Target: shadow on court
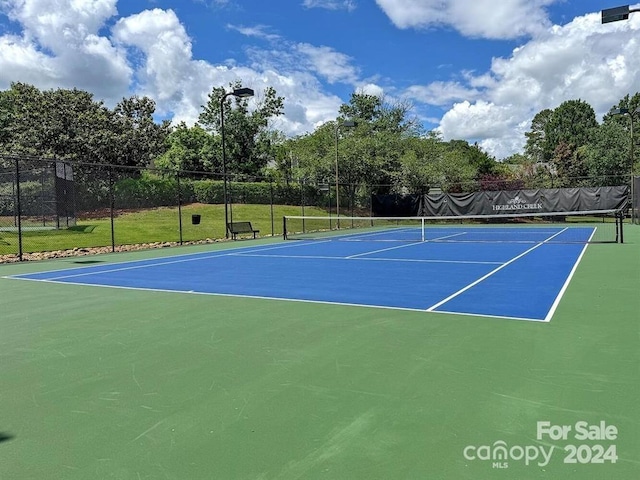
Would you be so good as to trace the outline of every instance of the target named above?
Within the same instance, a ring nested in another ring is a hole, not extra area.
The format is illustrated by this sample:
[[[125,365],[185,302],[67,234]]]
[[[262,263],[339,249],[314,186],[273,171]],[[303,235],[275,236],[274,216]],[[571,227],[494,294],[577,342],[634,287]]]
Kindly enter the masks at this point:
[[[5,432],[0,432],[0,443],[2,443],[8,441],[9,441],[15,438],[14,436]]]

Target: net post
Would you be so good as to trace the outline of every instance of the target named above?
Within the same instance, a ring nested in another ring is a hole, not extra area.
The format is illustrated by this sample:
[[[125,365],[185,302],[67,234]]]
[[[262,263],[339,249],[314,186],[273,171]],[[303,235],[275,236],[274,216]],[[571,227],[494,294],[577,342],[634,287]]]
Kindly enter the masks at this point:
[[[283,216],[283,240],[287,240],[287,227],[286,216]]]
[[[624,220],[624,212],[620,212],[616,214],[619,224],[618,231],[619,229],[619,243],[623,244],[624,242],[624,226],[623,228]]]
[[[423,217],[421,217],[421,241],[424,242],[425,240],[425,218]]]

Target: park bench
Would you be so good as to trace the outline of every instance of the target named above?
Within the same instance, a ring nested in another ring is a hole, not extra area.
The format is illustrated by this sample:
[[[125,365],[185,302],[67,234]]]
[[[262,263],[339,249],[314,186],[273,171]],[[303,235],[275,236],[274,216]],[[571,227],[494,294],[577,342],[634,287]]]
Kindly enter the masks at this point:
[[[252,227],[251,222],[233,222],[227,224],[228,231],[232,235],[232,239],[235,240],[237,239],[237,235],[242,234],[253,234],[254,240],[259,232],[259,230],[257,230]]]

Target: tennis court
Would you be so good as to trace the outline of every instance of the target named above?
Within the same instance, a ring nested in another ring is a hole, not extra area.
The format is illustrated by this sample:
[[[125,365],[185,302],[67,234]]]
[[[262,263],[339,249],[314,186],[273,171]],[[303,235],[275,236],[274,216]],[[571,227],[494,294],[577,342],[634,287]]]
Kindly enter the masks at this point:
[[[0,479],[123,479],[353,479],[634,478],[640,467],[640,419],[637,414],[639,346],[640,229],[625,227],[625,244],[584,242],[600,234],[595,225],[552,225],[515,229],[499,226],[412,228],[403,225],[378,231],[320,231],[308,241],[270,239],[0,265]],[[585,424],[600,432],[617,432],[585,439],[576,435]],[[570,427],[566,438],[549,435],[561,428]]]
[[[594,227],[556,227],[507,229],[499,227],[486,228],[449,227],[432,231],[426,241],[409,241],[421,235],[414,227],[400,228],[341,234],[315,242],[290,242],[283,245],[239,248],[227,251],[105,266],[101,265],[69,270],[45,272],[14,277],[24,279],[108,287],[133,288],[199,294],[228,295],[375,307],[488,316],[538,321],[549,321],[585,249],[586,242],[595,232]]]

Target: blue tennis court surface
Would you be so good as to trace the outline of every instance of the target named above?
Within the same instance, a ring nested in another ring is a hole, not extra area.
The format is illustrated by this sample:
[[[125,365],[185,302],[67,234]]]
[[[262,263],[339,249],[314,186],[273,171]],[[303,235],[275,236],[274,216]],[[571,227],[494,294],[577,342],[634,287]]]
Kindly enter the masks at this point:
[[[552,243],[545,240],[562,235],[563,229],[546,231],[543,241],[523,242],[443,242],[371,241],[361,238],[357,241],[326,240],[262,245],[147,260],[108,264],[14,276],[19,279],[72,284],[204,294],[276,299],[485,316],[536,321],[549,321],[586,248],[585,243]],[[588,240],[592,229],[585,228],[583,234]]]

